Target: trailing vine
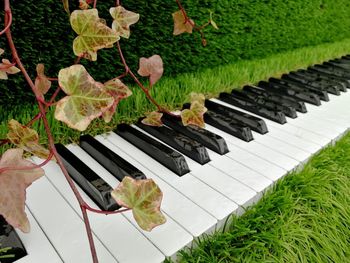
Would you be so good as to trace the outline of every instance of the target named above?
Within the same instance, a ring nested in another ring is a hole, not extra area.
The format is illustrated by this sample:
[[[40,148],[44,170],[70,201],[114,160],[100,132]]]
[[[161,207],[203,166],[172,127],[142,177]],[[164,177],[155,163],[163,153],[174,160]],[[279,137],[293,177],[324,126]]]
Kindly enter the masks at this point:
[[[76,58],[71,66],[60,70],[57,77],[49,77],[45,75],[45,68],[43,64],[38,64],[36,68],[37,74],[35,80],[31,79],[18,53],[11,33],[12,15],[10,0],[4,0],[5,21],[4,28],[0,34],[6,36],[13,61],[3,58],[0,67],[0,79],[7,79],[9,75],[21,72],[37,101],[39,112],[31,121],[24,125],[15,120],[9,120],[7,138],[0,139],[0,145],[13,144],[16,148],[9,149],[0,158],[0,213],[8,223],[24,232],[30,232],[30,224],[24,210],[26,189],[36,180],[44,175],[43,166],[51,161],[56,161],[79,203],[89,241],[92,259],[96,263],[98,260],[87,211],[105,214],[115,214],[132,210],[136,221],[143,230],[150,231],[158,225],[165,223],[166,219],[160,210],[162,192],[152,179],[138,180],[127,177],[110,193],[116,202],[124,208],[116,211],[105,211],[92,208],[83,199],[66,169],[55,147],[53,138],[46,115],[50,107],[55,107],[55,118],[72,128],[83,132],[95,118],[103,118],[106,123],[110,122],[120,101],[132,95],[132,91],[122,82],[123,77],[130,76],[157,110],[147,115],[143,122],[148,125],[162,126],[161,118],[163,113],[173,114],[156,102],[149,92],[161,77],[163,73],[163,63],[160,55],[154,55],[148,58],[140,58],[138,73],[141,77],[148,77],[148,87],[143,84],[126,62],[119,39],[131,37],[130,27],[140,20],[139,14],[125,9],[119,0],[115,1],[115,7],[111,7],[109,11],[113,19],[111,27],[107,26],[105,21],[98,16],[97,0],[79,0],[80,10],[75,10],[71,13],[68,0],[62,0],[64,8],[69,15],[72,28],[77,35],[72,46]],[[83,65],[79,64],[82,59],[97,61],[98,50],[104,48],[116,48],[124,68],[124,73],[104,83],[99,82],[93,79]],[[218,28],[211,15],[207,23],[198,27],[189,16],[179,0],[175,0],[179,10],[173,14],[174,24],[174,35],[196,31],[200,33],[203,46],[207,45],[202,29],[211,24],[214,28]],[[206,110],[204,106],[204,96],[200,94],[191,94],[192,103],[190,109],[185,109],[177,117],[182,118],[184,125],[192,124],[200,126],[204,126],[203,115]],[[31,126],[38,121],[42,121],[48,140],[47,148],[39,143],[39,135]],[[42,163],[37,165],[22,157],[24,150],[43,159]],[[45,98],[46,94],[55,86],[55,90],[49,98]],[[62,99],[56,100],[59,93],[66,94]],[[4,54],[4,50],[0,48],[0,55]]]

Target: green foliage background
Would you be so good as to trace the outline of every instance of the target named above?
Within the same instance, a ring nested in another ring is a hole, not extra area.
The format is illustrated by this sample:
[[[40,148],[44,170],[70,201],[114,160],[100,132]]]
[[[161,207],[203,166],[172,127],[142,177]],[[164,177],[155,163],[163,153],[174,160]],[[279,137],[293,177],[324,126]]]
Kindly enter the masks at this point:
[[[171,14],[178,9],[174,0],[156,0],[150,1],[132,0],[126,0],[121,2],[126,9],[140,13],[141,17],[139,23],[132,26],[132,33],[129,40],[120,40],[127,60],[132,69],[137,70],[139,57],[147,57],[157,53],[163,58],[165,66],[165,75],[170,76],[185,72],[190,72],[236,62],[243,59],[261,58],[276,53],[301,47],[336,41],[350,37],[350,0],[222,0],[218,1],[210,0],[183,0],[183,4],[191,18],[200,25],[209,20],[209,10],[214,12],[214,19],[220,28],[217,32],[212,26],[205,29],[206,37],[208,41],[207,47],[202,47],[199,34],[184,34],[176,37],[172,35],[173,23]],[[71,46],[75,35],[70,26],[68,16],[64,11],[60,0],[12,0],[14,22],[13,27],[13,36],[20,55],[33,77],[35,76],[35,64],[44,63],[47,69],[47,75],[54,76],[58,74],[59,69],[69,66],[73,63],[74,57]],[[115,49],[109,49],[98,52],[98,61],[94,63],[83,61],[90,73],[96,80],[104,81],[116,76],[123,72]],[[0,82],[0,104],[5,105],[31,100],[29,89],[20,75],[10,76],[10,80]],[[110,25],[111,19],[108,10],[114,4],[114,0],[98,0],[98,6],[100,17],[105,18]],[[6,51],[4,57],[10,58],[10,53],[6,46],[6,41],[3,36],[0,40],[0,47],[5,47]],[[78,0],[70,1],[72,10],[76,8]],[[3,13],[1,13],[1,24],[3,24]]]

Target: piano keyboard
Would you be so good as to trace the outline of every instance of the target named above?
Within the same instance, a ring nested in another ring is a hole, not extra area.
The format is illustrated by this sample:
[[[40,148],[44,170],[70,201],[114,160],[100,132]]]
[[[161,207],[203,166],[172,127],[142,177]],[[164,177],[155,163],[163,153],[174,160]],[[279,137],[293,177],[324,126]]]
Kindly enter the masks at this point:
[[[180,249],[191,246],[194,240],[205,233],[209,234],[223,226],[231,214],[242,214],[246,208],[259,200],[263,193],[289,172],[302,166],[311,156],[338,139],[348,131],[350,126],[350,81],[350,61],[348,57],[336,60],[285,75],[282,80],[274,80],[258,83],[259,87],[245,87],[242,92],[221,95],[219,99],[212,99],[206,103],[209,109],[205,117],[207,134],[214,133],[210,138],[212,147],[205,147],[182,135],[176,138],[180,146],[175,153],[173,147],[179,147],[169,141],[170,147],[152,128],[144,130],[141,125],[132,125],[131,130],[138,134],[139,141],[134,143],[119,132],[96,136],[95,140],[106,147],[148,178],[152,178],[159,186],[164,194],[162,206],[167,222],[150,232],[145,232],[138,227],[129,211],[121,215],[104,215],[89,213],[92,228],[98,256],[100,262],[136,262],[152,263],[161,262],[167,257],[175,258]],[[51,162],[44,166],[46,176],[37,181],[28,189],[26,207],[32,229],[30,234],[18,233],[28,255],[16,261],[21,263],[28,262],[42,263],[51,262],[91,262],[89,246],[78,203],[58,167],[55,163]],[[114,187],[120,182],[111,174],[112,170],[103,166],[84,149],[76,145],[68,145],[67,149],[88,167],[98,175],[106,185]],[[174,164],[174,168],[168,168],[156,159],[157,150],[147,153],[139,148],[143,144],[151,143],[168,146],[163,151],[174,152],[168,156],[178,156],[182,161]],[[86,193],[81,183],[79,189],[88,204],[95,208],[101,207],[90,193]],[[197,148],[197,155],[185,152]],[[221,137],[226,142],[220,145],[216,140]],[[176,172],[176,165],[180,166],[183,172]],[[205,158],[205,163],[201,164],[197,158]],[[37,164],[43,160],[32,158]],[[238,119],[233,119],[238,110]]]

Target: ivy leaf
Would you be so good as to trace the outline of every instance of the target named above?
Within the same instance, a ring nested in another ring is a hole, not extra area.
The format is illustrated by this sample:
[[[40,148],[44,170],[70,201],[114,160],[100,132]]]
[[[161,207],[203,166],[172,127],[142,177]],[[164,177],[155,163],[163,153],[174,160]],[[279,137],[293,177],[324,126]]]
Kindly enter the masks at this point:
[[[83,10],[89,9],[90,7],[88,3],[84,0],[79,0],[79,8]]]
[[[199,127],[204,128],[205,125],[203,116],[204,114],[207,110],[207,108],[205,108],[203,104],[197,101],[195,101],[191,103],[190,109],[186,109],[181,112],[181,116],[183,125],[186,126],[191,124]]]
[[[0,63],[0,79],[8,79],[7,73],[8,74],[15,74],[21,71],[19,69],[12,64],[8,59],[2,59],[2,63]]]
[[[106,123],[110,122],[115,112],[117,106],[120,101],[121,100],[128,97],[132,95],[132,93],[130,89],[118,79],[114,79],[104,83],[104,87],[107,92],[114,98],[114,102],[112,106],[106,111],[104,112],[102,116],[104,120]]]
[[[35,85],[42,95],[46,94],[49,89],[50,89],[51,85],[51,83],[45,75],[44,70],[44,64],[38,64],[36,68],[37,74],[37,76],[35,80]]]
[[[152,126],[156,126],[159,127],[163,125],[161,119],[163,115],[163,113],[159,113],[159,112],[154,111],[150,113],[145,117],[147,118],[142,119],[142,121],[141,122],[146,125]]]
[[[174,28],[173,35],[177,35],[181,34],[185,32],[190,33],[192,33],[194,22],[192,19],[186,21],[186,19],[181,9],[172,14],[174,22]]]
[[[124,207],[132,209],[133,215],[135,219],[138,224],[143,230],[150,231],[156,226],[162,224],[166,222],[166,217],[160,212],[160,206],[163,194],[159,188],[152,179],[140,180],[135,180],[130,177],[126,176],[116,189],[111,192],[112,197],[118,202],[118,204]]]
[[[110,8],[110,13],[114,20],[112,24],[112,29],[116,31],[120,36],[125,38],[129,38],[130,34],[130,25],[135,24],[139,19],[139,14],[126,10],[125,8],[121,6],[117,6],[117,7]]]
[[[69,2],[69,0],[62,0],[64,9],[68,15],[70,15]]]
[[[213,12],[210,12],[210,20],[209,21],[212,26],[217,30],[219,29],[216,23],[212,18],[212,16]]]
[[[1,56],[4,52],[4,49],[1,49],[0,47],[0,54]]]
[[[2,214],[8,223],[26,233],[30,232],[30,223],[24,210],[25,206],[26,192],[26,188],[30,186],[30,184],[45,174],[43,168],[34,168],[34,164],[22,158],[23,150],[21,149],[8,149],[3,155],[0,161],[0,169],[6,167],[33,167],[33,169],[23,170],[6,170],[0,173],[0,184],[1,188],[0,195],[0,214]]]
[[[150,85],[152,86],[160,79],[162,75],[164,70],[163,67],[163,62],[160,56],[158,55],[153,55],[152,57],[146,58],[142,57],[139,61],[139,67],[138,74],[141,76],[145,76],[143,77],[149,76],[150,81]]]
[[[59,84],[63,91],[68,95],[59,101],[56,106],[55,115],[56,119],[66,123],[69,127],[81,131],[85,130],[93,119],[99,117],[113,105],[114,101],[113,97],[105,91],[102,84],[93,79],[82,65],[74,65],[68,68],[61,69],[58,76]]]
[[[49,150],[45,149],[39,142],[39,137],[36,131],[30,128],[26,127],[22,125],[17,121],[13,119],[9,121],[8,125],[9,131],[7,134],[7,138],[14,144],[18,147],[35,155],[43,159],[47,159],[50,153]]]
[[[73,43],[73,47],[74,53],[77,56],[83,57],[93,61],[97,61],[97,50],[108,47],[112,47],[114,43],[118,41],[120,38],[116,32],[101,22],[99,17],[97,9],[89,9],[87,10],[76,10],[71,14],[70,21],[71,25],[73,29],[78,35],[75,39]]]
[[[190,95],[190,100],[192,104],[194,101],[198,101],[200,103],[204,105],[205,100],[205,96],[203,94],[199,93],[191,92]]]

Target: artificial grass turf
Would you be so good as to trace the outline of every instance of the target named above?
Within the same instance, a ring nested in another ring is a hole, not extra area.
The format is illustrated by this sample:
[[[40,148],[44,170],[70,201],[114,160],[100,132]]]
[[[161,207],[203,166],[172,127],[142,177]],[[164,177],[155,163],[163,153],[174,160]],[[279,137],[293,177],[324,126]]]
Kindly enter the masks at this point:
[[[152,88],[152,94],[161,105],[166,106],[171,110],[178,108],[185,102],[189,102],[189,96],[190,92],[200,92],[205,94],[207,98],[216,96],[221,92],[239,88],[246,84],[255,83],[273,76],[277,77],[284,73],[297,69],[304,68],[313,64],[322,62],[326,60],[350,53],[350,38],[339,42],[311,47],[302,48],[296,50],[274,55],[263,59],[255,60],[240,61],[234,64],[230,64],[202,71],[180,75],[174,78],[163,78]],[[133,122],[146,113],[144,112],[155,110],[155,107],[148,102],[144,94],[136,87],[132,87],[133,95],[120,103],[116,113],[111,123],[107,124],[100,120],[93,121],[86,132],[92,135],[101,134],[112,130],[119,122]],[[19,104],[18,105],[8,104],[0,105],[0,138],[5,138],[7,131],[7,122],[13,118],[24,124],[37,114],[38,111],[35,103],[29,104]],[[78,141],[80,133],[67,127],[66,125],[54,119],[53,109],[51,109],[47,115],[53,135],[56,141],[65,144]],[[42,143],[46,144],[46,140],[43,125],[35,123],[33,128],[37,130],[41,137]],[[0,147],[0,155],[6,148]]]
[[[328,147],[312,158],[302,171],[291,173],[277,183],[274,188],[270,191],[255,205],[240,217],[232,217],[231,222],[224,233],[217,233],[211,237],[204,237],[198,243],[198,247],[190,251],[180,251],[180,262],[300,262],[350,262],[350,133],[349,133],[334,146]]]

